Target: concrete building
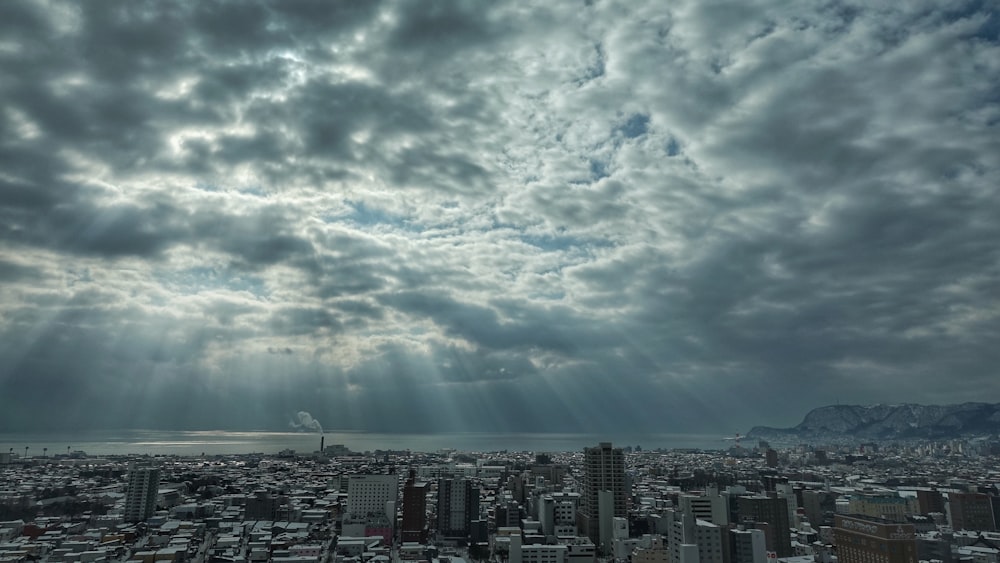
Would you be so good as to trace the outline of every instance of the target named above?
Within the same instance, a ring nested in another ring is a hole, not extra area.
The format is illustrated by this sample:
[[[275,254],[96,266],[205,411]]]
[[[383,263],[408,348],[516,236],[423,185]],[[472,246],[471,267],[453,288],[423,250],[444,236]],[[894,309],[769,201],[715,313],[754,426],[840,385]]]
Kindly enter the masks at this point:
[[[130,522],[138,522],[143,521],[151,517],[155,511],[160,477],[160,470],[156,467],[148,467],[130,466],[128,474],[128,481],[126,493],[125,512],[125,521]]]
[[[763,530],[757,529],[746,529],[741,526],[737,528],[729,530],[730,558],[730,563],[767,563],[767,554],[766,543]]]
[[[705,520],[696,519],[693,513],[673,510],[667,510],[664,515],[668,520],[667,538],[671,562],[700,563],[725,563],[729,547],[724,528]]]
[[[670,563],[670,553],[661,536],[656,536],[651,539],[649,547],[640,547],[635,549],[631,555],[631,563]]]
[[[907,516],[915,514],[919,511],[918,502],[915,497],[902,497],[896,492],[886,492],[882,493],[859,493],[851,495],[848,506],[848,513],[852,514],[885,519],[897,522],[905,522]]]
[[[772,551],[779,557],[790,557],[794,555],[791,544],[788,508],[788,503],[786,499],[776,497],[760,496],[742,496],[737,498],[737,504],[740,523],[746,524],[748,522],[767,523],[766,527],[749,525],[747,526],[763,528],[768,551]]]
[[[697,495],[681,494],[678,500],[678,504],[682,512],[689,512],[693,514],[696,520],[700,519],[711,522],[719,526],[725,526],[729,524],[729,516],[725,498],[718,494],[715,489],[710,488],[704,495]]]
[[[611,442],[602,442],[596,447],[584,448],[584,457],[582,491],[578,522],[581,532],[587,536],[605,552],[610,549],[611,519],[615,517],[627,517],[627,499],[624,454],[621,448],[613,448]],[[602,542],[602,528],[605,532]]]
[[[437,532],[447,538],[465,538],[469,536],[471,528],[471,521],[479,519],[479,504],[480,490],[471,480],[463,478],[456,479],[450,478],[438,479],[437,521]]]
[[[350,518],[359,519],[372,515],[389,517],[391,521],[395,519],[395,507],[398,497],[398,486],[399,478],[395,475],[351,475],[348,484],[346,512]]]
[[[948,492],[947,512],[951,526],[954,530],[993,531],[997,529],[991,500],[988,494],[972,493]]]
[[[268,492],[263,490],[258,490],[252,495],[248,496],[245,503],[244,520],[273,521],[277,519],[279,500]]]
[[[429,489],[429,483],[415,481],[415,475],[413,471],[404,485],[401,530],[401,541],[423,543],[427,542],[427,520],[426,516],[427,502],[427,493]]]
[[[553,493],[539,497],[539,519],[543,534],[550,537],[573,536],[577,535],[576,517],[578,509],[578,502],[580,497],[579,493]]]
[[[917,563],[917,547],[913,525],[893,522],[888,520],[859,516],[835,515],[834,537],[839,563]]]

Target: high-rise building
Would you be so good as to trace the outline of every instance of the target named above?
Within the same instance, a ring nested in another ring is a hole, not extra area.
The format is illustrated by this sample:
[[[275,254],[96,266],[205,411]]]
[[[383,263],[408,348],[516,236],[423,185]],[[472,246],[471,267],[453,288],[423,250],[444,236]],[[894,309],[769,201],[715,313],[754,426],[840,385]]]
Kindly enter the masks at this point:
[[[427,542],[427,520],[426,515],[428,483],[415,481],[415,475],[412,470],[404,486],[403,493],[402,519],[401,526],[401,541],[423,543]]]
[[[155,511],[160,477],[160,470],[156,467],[144,467],[130,466],[128,474],[128,479],[124,517],[127,522],[138,522],[143,521],[151,517]]]
[[[790,557],[794,555],[791,545],[788,505],[787,500],[783,498],[763,496],[740,496],[737,500],[739,519],[740,523],[755,522],[767,523],[767,527],[761,527],[764,531],[768,551],[772,551],[779,557]]]
[[[474,485],[471,480],[464,478],[440,478],[438,482],[437,523],[438,533],[449,538],[465,538],[469,536],[471,528],[471,521],[479,519],[479,487]]]
[[[349,517],[355,519],[362,519],[372,516],[386,517],[395,520],[395,506],[398,496],[398,476],[393,475],[351,475],[348,482],[347,501],[346,512]]]
[[[598,547],[610,540],[612,517],[627,517],[627,498],[624,454],[622,448],[613,448],[611,442],[602,442],[598,446],[584,449],[584,470],[580,508],[579,524],[582,533],[588,536]],[[604,545],[601,549],[608,550],[611,545]]]
[[[835,515],[834,539],[839,563],[917,563],[917,552],[914,525],[903,524],[882,519],[859,516]]]
[[[991,499],[988,494],[978,493],[968,493],[948,492],[948,512],[951,525],[954,530],[989,531],[996,531],[996,526]]]

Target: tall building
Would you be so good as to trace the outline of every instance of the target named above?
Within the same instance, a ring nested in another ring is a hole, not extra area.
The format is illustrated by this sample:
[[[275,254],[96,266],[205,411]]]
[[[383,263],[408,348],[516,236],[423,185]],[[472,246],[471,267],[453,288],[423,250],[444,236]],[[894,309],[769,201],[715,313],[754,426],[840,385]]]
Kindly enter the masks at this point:
[[[791,544],[788,508],[788,501],[783,498],[763,496],[740,496],[737,500],[739,519],[740,523],[755,522],[762,522],[768,524],[763,528],[765,535],[765,539],[768,551],[772,551],[779,557],[790,557],[794,555]]]
[[[902,524],[881,519],[859,516],[835,515],[834,539],[839,563],[917,563],[917,554],[915,530],[912,524]]]
[[[438,482],[437,523],[438,533],[449,538],[465,538],[469,536],[471,529],[471,521],[479,519],[479,489],[471,480],[464,478],[441,478]]]
[[[730,545],[731,563],[766,563],[767,559],[765,538],[763,530],[757,529],[745,529],[742,525],[737,528],[728,530]]]
[[[355,519],[362,519],[372,516],[387,517],[395,521],[395,506],[398,496],[398,476],[393,475],[351,475],[348,482],[347,501],[346,512],[349,517]]]
[[[426,515],[428,483],[415,481],[415,475],[412,470],[409,477],[404,486],[403,493],[402,519],[401,526],[401,541],[423,543],[427,542],[427,520]]]
[[[124,517],[127,522],[138,522],[143,521],[151,517],[155,511],[160,477],[160,470],[156,467],[144,467],[130,466],[128,474],[128,479]]]
[[[968,493],[948,492],[948,513],[951,525],[954,530],[991,531],[996,531],[996,523],[994,518],[992,502],[989,495],[981,493]]]
[[[611,442],[602,442],[598,446],[584,449],[584,470],[579,518],[580,531],[586,535],[598,546],[610,540],[612,518],[617,517],[627,518],[627,498],[624,454],[621,448],[613,448]],[[603,545],[604,550],[610,549],[610,545]],[[602,534],[602,527],[606,533]]]

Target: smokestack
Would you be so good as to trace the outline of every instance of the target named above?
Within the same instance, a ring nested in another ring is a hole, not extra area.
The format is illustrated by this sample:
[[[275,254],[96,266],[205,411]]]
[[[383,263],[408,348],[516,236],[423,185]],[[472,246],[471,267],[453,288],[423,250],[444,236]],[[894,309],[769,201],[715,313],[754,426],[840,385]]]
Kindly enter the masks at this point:
[[[325,439],[325,435],[321,435],[320,449],[320,453],[323,453],[324,449]]]

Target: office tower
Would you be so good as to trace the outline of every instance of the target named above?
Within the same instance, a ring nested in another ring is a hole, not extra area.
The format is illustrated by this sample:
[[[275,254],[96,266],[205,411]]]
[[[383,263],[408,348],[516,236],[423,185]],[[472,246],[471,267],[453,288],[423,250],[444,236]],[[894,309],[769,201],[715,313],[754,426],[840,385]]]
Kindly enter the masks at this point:
[[[128,474],[128,479],[124,517],[127,522],[138,522],[146,520],[153,515],[156,505],[160,475],[160,470],[156,467],[142,467],[130,466]]]
[[[395,506],[398,496],[398,477],[394,475],[351,475],[348,482],[348,491],[346,511],[348,516],[353,519],[362,519],[372,516],[389,518],[391,522],[395,520]]]
[[[627,517],[627,494],[623,452],[621,448],[613,448],[611,442],[602,442],[598,446],[584,449],[584,470],[580,508],[579,524],[582,532],[590,538],[599,547],[610,540],[612,517]],[[611,545],[604,545],[603,549],[608,550]]]
[[[764,528],[767,550],[776,553],[777,557],[792,557],[793,553],[791,545],[788,506],[787,500],[783,498],[762,496],[742,496],[737,499],[737,504],[740,523],[755,522],[762,522],[768,525]]]
[[[917,553],[914,527],[909,524],[902,524],[881,519],[853,516],[835,515],[834,537],[839,563],[917,563]]]
[[[996,531],[996,524],[994,517],[992,503],[989,495],[980,493],[968,493],[948,492],[948,512],[951,525],[954,530],[991,531]]]
[[[419,483],[415,482],[415,472],[411,470],[410,475],[404,486],[403,495],[401,541],[425,543],[427,539],[427,520],[426,515],[428,483],[424,482]]]
[[[471,527],[471,521],[479,519],[479,500],[480,492],[478,487],[474,485],[472,481],[464,478],[441,478],[438,482],[437,523],[438,533],[449,538],[465,538],[469,536]]]

